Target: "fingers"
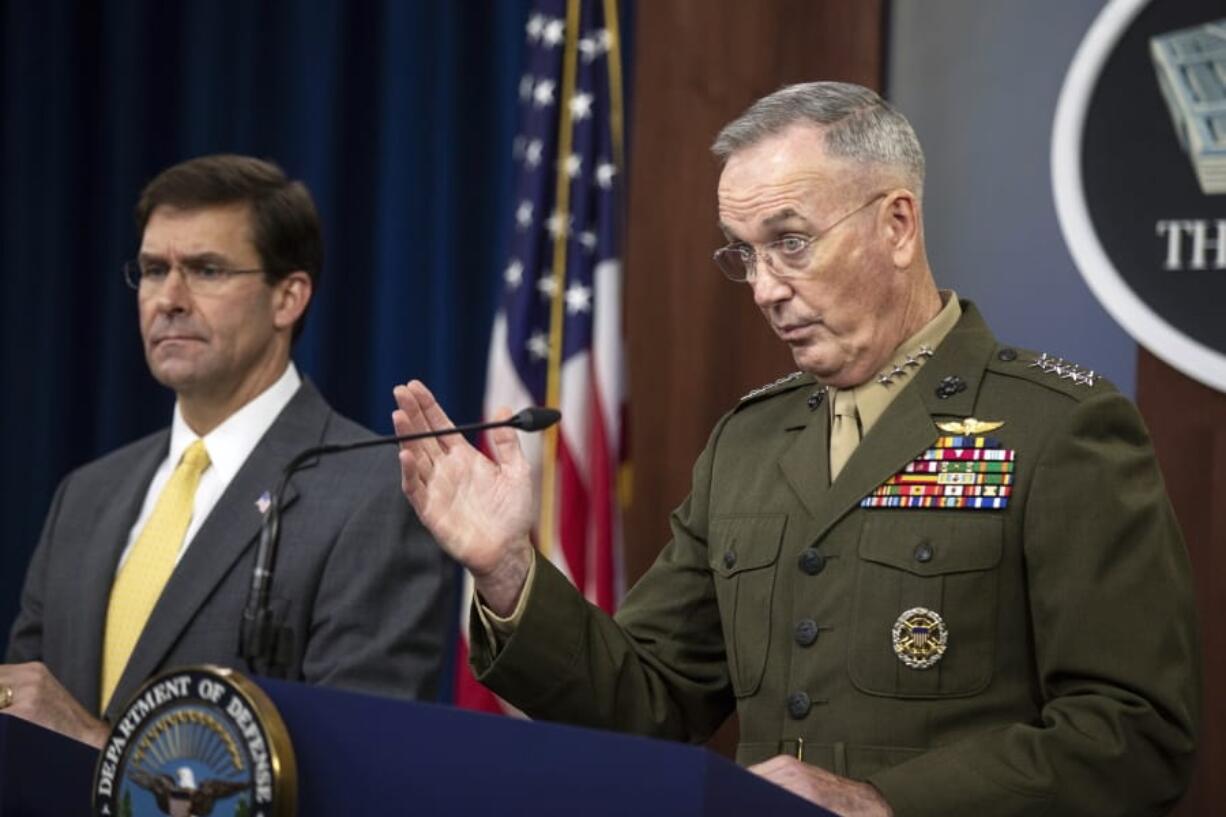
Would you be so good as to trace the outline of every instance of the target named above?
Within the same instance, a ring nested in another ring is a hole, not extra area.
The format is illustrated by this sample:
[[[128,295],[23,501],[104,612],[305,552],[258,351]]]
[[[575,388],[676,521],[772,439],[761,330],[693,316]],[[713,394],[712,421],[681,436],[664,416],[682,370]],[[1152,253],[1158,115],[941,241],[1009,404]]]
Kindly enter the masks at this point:
[[[38,716],[57,700],[57,693],[61,688],[42,662],[29,662],[21,664],[0,665],[0,694],[8,699],[7,711],[11,714],[28,719]]]
[[[416,399],[430,430],[441,430],[454,427],[454,424],[441,407],[427,387],[419,381],[413,380],[408,384],[407,388]],[[440,438],[440,441],[450,439],[454,440],[456,438]]]
[[[424,433],[449,427],[449,422],[439,426],[433,425],[426,404],[434,404],[435,414],[447,419],[428,390],[419,381],[412,381],[406,386],[394,387],[393,394],[399,409],[393,416],[393,422],[398,436]],[[425,438],[425,439],[401,443],[401,447],[432,459],[442,455],[448,448],[439,438]]]
[[[489,430],[488,437],[493,458],[499,465],[518,465],[524,460],[524,456],[518,433],[512,428],[506,427]],[[504,406],[496,409],[492,421],[500,421],[508,419],[513,413],[508,407]]]
[[[791,769],[793,764],[798,762],[795,757],[788,755],[777,755],[767,760],[747,767],[748,771],[770,780],[777,778],[780,774],[785,773]]]
[[[109,727],[89,714],[55,678],[45,664],[38,661],[14,665],[0,665],[0,687],[12,689],[12,700],[3,712],[100,748],[107,738]]]

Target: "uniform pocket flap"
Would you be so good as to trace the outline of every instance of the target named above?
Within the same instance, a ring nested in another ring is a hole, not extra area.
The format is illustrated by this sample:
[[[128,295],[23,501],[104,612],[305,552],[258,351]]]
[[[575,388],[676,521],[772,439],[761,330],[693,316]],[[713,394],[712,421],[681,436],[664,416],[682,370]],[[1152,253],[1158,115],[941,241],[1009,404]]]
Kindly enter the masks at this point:
[[[866,521],[859,548],[859,554],[862,559],[923,576],[930,576],[992,569],[1000,563],[1003,546],[1003,521],[1000,517],[973,516],[969,513],[947,512],[936,518],[919,518],[898,513],[871,515]]]
[[[740,515],[713,517],[711,524],[711,539],[709,553],[709,562],[712,569],[717,575],[727,577],[744,571],[762,568],[773,564],[778,560],[786,519],[786,514],[765,514],[761,515]]]

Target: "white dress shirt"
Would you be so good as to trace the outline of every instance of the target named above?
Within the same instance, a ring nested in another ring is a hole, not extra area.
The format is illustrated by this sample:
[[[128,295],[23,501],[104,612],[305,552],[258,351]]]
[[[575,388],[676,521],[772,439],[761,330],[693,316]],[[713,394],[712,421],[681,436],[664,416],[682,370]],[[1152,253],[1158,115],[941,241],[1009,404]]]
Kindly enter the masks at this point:
[[[200,477],[195,496],[192,516],[178,555],[180,560],[199,529],[257,444],[298,390],[302,381],[292,360],[276,382],[202,438],[211,464]],[[141,511],[130,531],[127,544],[118,563],[122,566],[133,544],[149,518],[163,489],[186,449],[199,438],[183,420],[180,404],[176,401],[173,417],[168,455],[158,467],[147,490]]]

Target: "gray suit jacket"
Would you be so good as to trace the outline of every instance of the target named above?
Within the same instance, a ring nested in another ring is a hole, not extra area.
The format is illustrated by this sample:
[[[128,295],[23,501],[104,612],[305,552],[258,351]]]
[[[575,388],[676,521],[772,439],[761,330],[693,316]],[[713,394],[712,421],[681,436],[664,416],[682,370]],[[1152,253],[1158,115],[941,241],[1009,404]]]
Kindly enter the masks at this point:
[[[452,616],[455,570],[412,513],[400,491],[395,449],[381,447],[325,458],[295,475],[289,482],[281,524],[281,545],[271,592],[274,611],[283,615],[296,634],[290,678],[386,695],[433,698]],[[8,662],[41,660],[76,699],[91,711],[98,712],[102,639],[109,594],[118,561],[154,473],[169,449],[169,430],[162,430],[73,471],[59,485],[25,581],[21,609],[9,639]],[[354,441],[370,437],[370,432],[334,412],[309,382],[304,383],[250,455],[192,541],[159,600],[104,715],[110,720],[148,676],[172,667],[207,662],[248,670],[239,656],[239,634],[262,518],[256,502],[265,491],[274,491],[283,467],[297,452],[314,445]]]

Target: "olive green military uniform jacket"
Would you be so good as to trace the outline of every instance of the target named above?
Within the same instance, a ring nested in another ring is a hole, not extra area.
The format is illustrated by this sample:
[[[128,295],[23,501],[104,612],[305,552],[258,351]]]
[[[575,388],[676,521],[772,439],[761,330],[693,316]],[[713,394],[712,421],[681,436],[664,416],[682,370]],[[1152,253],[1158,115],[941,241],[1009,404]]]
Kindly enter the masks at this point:
[[[802,375],[746,399],[720,421],[694,468],[692,493],[671,517],[673,539],[612,619],[590,605],[542,558],[518,626],[496,653],[479,623],[472,630],[472,662],[480,681],[533,716],[688,741],[704,741],[735,707],[740,721],[739,761],[748,765],[782,752],[878,787],[897,815],[1143,815],[1164,813],[1180,795],[1190,772],[1200,689],[1188,560],[1144,426],[1131,403],[1100,378],[1092,386],[1031,365],[1036,355],[999,346],[972,304],[964,302],[962,319],[869,431],[833,485],[828,478],[828,410],[814,408],[815,380]],[[1004,509],[866,508],[859,501],[943,436],[933,422],[969,418],[1005,423],[990,435],[1016,454],[1013,493]],[[939,613],[947,628],[946,652],[930,669],[910,669],[895,654],[890,632],[901,613],[917,606]]]

